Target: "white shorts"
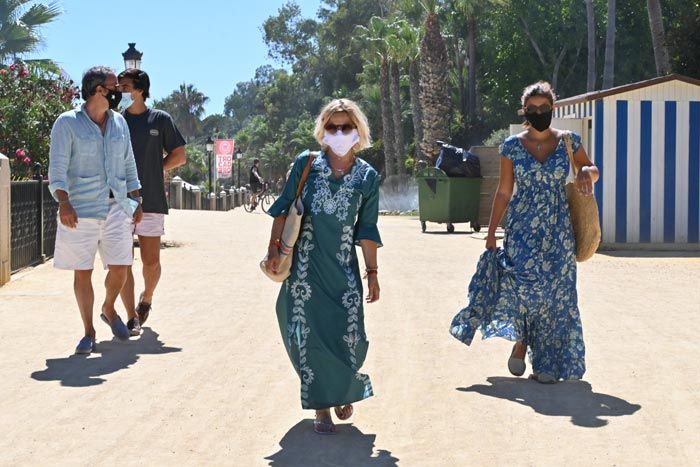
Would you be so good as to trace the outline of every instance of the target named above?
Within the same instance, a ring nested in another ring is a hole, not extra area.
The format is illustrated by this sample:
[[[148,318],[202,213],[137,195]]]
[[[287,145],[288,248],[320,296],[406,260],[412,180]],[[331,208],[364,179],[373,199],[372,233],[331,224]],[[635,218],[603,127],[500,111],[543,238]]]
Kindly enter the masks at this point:
[[[58,269],[73,270],[93,270],[96,252],[99,251],[103,266],[106,270],[109,265],[133,265],[133,251],[132,220],[122,208],[115,201],[110,201],[110,208],[106,220],[83,218],[78,218],[77,228],[70,228],[62,224],[59,219],[58,224],[54,255],[54,267]]]
[[[165,215],[161,213],[144,213],[141,221],[137,224],[135,224],[133,232],[135,235],[147,237],[160,237],[164,235],[164,221]]]

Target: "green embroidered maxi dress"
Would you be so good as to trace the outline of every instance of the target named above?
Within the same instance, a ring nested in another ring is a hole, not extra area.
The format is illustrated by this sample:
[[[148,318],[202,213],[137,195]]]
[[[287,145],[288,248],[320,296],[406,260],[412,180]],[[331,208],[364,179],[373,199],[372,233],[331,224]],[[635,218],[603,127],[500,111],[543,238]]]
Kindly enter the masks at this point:
[[[365,359],[368,343],[364,327],[363,302],[363,289],[355,246],[362,240],[371,240],[382,246],[377,226],[379,174],[366,162],[358,157],[349,174],[339,179],[334,178],[325,153],[321,152],[314,160],[302,194],[305,213],[299,238],[295,247],[291,275],[282,285],[276,305],[278,321],[287,352],[301,380],[301,403],[303,409],[320,409],[352,403],[370,397],[373,393],[369,377],[358,372]],[[308,151],[298,156],[282,193],[268,211],[275,218],[286,213],[293,201],[297,186],[309,156]]]

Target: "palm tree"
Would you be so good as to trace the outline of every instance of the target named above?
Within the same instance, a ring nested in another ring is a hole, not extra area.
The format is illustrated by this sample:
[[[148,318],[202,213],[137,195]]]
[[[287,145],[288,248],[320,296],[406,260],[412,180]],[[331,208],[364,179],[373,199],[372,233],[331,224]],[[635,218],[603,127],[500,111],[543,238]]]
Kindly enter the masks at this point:
[[[62,13],[56,2],[46,4],[40,3],[26,7],[30,0],[0,0],[0,65],[16,60],[25,55],[36,51],[40,47],[42,40],[39,29],[47,24],[52,22]],[[50,61],[39,60],[35,62],[52,65]],[[24,60],[30,64],[33,60]]]
[[[397,173],[401,175],[406,174],[405,161],[406,157],[405,142],[402,119],[402,104],[400,88],[401,68],[414,61],[418,53],[418,32],[407,21],[400,19],[390,24],[391,34],[387,39],[388,50],[392,59],[391,93],[392,103],[392,114],[394,126],[397,160]]]
[[[423,124],[424,132],[421,144],[421,152],[433,160],[437,158],[438,148],[435,142],[439,140],[447,139],[449,132],[449,124],[451,105],[448,83],[448,59],[445,44],[441,34],[439,20],[437,14],[437,0],[421,0],[422,5],[427,13],[425,24],[425,34],[421,42],[420,67],[420,99],[423,112]]]
[[[671,73],[668,49],[666,43],[661,6],[659,0],[647,0],[647,7],[650,27],[651,31],[655,62],[658,77]]]
[[[399,60],[393,59],[390,64],[391,76],[390,84],[393,126],[395,139],[396,173],[402,175],[406,173],[405,164],[405,141],[402,122],[402,107],[400,87],[400,81],[401,77],[400,64]]]
[[[607,89],[612,87],[614,83],[614,69],[615,47],[615,39],[616,27],[615,23],[616,19],[616,0],[608,0],[607,7],[607,20],[606,43],[604,68],[603,85],[603,89]]]
[[[390,44],[400,63],[408,68],[410,103],[414,133],[415,149],[415,156],[416,160],[422,160],[419,143],[423,139],[422,114],[420,103],[420,86],[419,63],[421,38],[419,28],[414,27],[407,20],[399,20],[394,23],[394,34],[391,39]]]
[[[168,96],[162,100],[154,102],[154,107],[164,110],[171,114],[181,132],[188,142],[195,137],[196,137],[201,124],[201,119],[205,111],[204,106],[209,100],[203,93],[199,91],[191,84],[182,83],[179,87],[179,89],[174,91]]]
[[[590,92],[595,90],[596,80],[596,70],[595,29],[595,16],[593,0],[585,0],[587,16],[587,91]]]
[[[467,94],[465,114],[470,120],[474,118],[476,114],[476,95],[477,91],[476,74],[477,65],[476,46],[476,32],[477,18],[480,12],[480,8],[484,2],[483,0],[454,0],[454,6],[466,19],[467,64]]]
[[[375,16],[370,19],[368,27],[362,26],[356,26],[357,37],[366,44],[365,55],[366,60],[373,63],[378,62],[380,70],[380,83],[382,126],[382,138],[384,150],[385,168],[384,174],[387,178],[396,174],[396,166],[397,154],[392,111],[390,77],[391,73],[387,40],[391,32],[387,23],[384,19]]]

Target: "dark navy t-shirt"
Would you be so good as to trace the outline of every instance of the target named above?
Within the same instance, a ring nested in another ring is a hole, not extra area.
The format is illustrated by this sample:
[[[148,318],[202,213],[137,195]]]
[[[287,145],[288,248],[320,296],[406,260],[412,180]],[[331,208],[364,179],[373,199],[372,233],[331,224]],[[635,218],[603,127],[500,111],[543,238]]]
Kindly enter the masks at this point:
[[[164,153],[167,154],[177,148],[185,145],[185,141],[175,124],[171,116],[166,112],[149,108],[143,114],[133,115],[124,109],[123,113],[128,125],[139,178],[142,186],[140,193],[143,198],[143,212],[168,214],[168,206],[165,192],[163,168]]]

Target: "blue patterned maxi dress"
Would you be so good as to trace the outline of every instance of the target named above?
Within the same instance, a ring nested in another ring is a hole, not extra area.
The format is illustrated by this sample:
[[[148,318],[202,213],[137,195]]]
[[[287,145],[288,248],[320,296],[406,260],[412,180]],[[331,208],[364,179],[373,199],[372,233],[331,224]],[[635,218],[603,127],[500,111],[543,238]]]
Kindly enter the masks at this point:
[[[288,355],[301,381],[301,404],[303,409],[320,409],[348,404],[370,397],[373,393],[369,376],[359,373],[367,352],[368,342],[364,325],[363,302],[363,287],[355,246],[362,240],[371,240],[382,246],[377,226],[378,214],[379,174],[366,162],[357,157],[350,173],[339,179],[334,176],[323,151],[312,163],[310,172],[302,193],[305,210],[301,231],[294,250],[291,274],[283,283],[279,293],[276,308],[279,326]],[[274,217],[285,214],[291,204],[310,153],[304,152],[297,158],[281,195],[267,212]]]
[[[583,334],[577,301],[574,241],[565,189],[565,185],[570,165],[564,142],[560,141],[554,152],[543,162],[539,162],[526,149],[516,135],[505,140],[500,149],[501,154],[512,161],[516,188],[507,210],[503,248],[484,252],[480,258],[468,289],[469,304],[454,317],[451,327],[451,334],[467,345],[471,344],[476,330],[480,329],[484,338],[496,336],[513,341],[522,341],[528,345],[533,372],[548,374],[558,379],[580,379],[585,371]],[[581,144],[580,136],[572,133],[573,150],[577,150]]]

